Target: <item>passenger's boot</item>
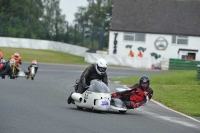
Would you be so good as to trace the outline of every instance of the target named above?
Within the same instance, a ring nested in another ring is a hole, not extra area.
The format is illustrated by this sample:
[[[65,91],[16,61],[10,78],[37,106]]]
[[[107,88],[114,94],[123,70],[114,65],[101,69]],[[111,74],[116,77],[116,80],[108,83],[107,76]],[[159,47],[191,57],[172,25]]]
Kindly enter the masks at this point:
[[[73,102],[73,98],[72,100],[71,95],[74,93],[72,92],[69,97],[68,100],[68,104],[71,104]]]

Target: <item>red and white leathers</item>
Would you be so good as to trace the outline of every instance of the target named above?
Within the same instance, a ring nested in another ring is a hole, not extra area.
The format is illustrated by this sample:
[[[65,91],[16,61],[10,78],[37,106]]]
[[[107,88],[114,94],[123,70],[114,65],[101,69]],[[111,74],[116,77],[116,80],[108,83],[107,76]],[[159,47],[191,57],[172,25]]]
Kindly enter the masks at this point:
[[[0,69],[2,69],[4,65],[3,66],[2,59],[2,55],[0,53]]]
[[[151,99],[153,95],[153,89],[149,87],[145,89],[143,89],[138,85],[140,84],[136,84],[136,85],[130,87],[130,90],[122,91],[124,92],[117,92],[112,94],[112,97],[121,99],[126,105],[128,109],[138,108],[140,106],[146,105],[144,104]]]
[[[3,65],[0,61],[0,71],[3,67]]]

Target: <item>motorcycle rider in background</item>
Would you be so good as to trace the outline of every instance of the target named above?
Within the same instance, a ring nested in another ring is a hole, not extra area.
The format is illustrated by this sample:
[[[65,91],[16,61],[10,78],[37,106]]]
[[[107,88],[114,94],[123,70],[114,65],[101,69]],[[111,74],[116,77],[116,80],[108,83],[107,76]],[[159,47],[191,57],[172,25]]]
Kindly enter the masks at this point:
[[[79,81],[75,87],[75,92],[83,94],[81,93],[83,93],[88,89],[90,84],[91,80],[96,79],[102,80],[102,82],[104,82],[107,86],[108,84],[108,80],[106,71],[107,67],[107,61],[104,59],[98,59],[96,63],[95,64],[91,64],[90,66],[85,69],[81,76]],[[71,98],[72,92],[68,99],[68,104],[72,103],[73,99]]]
[[[0,71],[4,66],[4,65],[2,61],[2,54],[0,54]]]
[[[11,69],[9,63],[8,65],[8,61],[7,63],[3,58],[1,53],[0,56],[0,76],[5,76],[6,72],[7,74],[11,73]]]
[[[17,68],[18,66],[18,64],[22,64],[21,59],[21,57],[17,51],[16,53],[13,54],[15,55],[11,55],[10,59],[15,59],[16,63]]]
[[[29,75],[31,70],[31,66],[32,68],[34,65],[35,69],[35,73],[36,74],[32,77],[31,78],[33,81],[34,77],[36,75],[38,68],[37,60],[33,60],[31,64],[28,66],[28,71],[30,72],[26,72],[26,75]],[[27,79],[29,78],[28,76]]]
[[[11,55],[10,59],[15,59],[16,62],[15,63],[16,66],[19,67],[18,64],[22,64],[21,57],[17,51],[16,53],[13,54],[15,55]],[[16,75],[19,71],[20,70],[16,69],[17,73],[16,71]]]
[[[147,102],[152,98],[153,94],[153,89],[149,87],[150,83],[150,81],[149,77],[144,75],[144,76],[141,77],[139,81],[139,84],[136,84],[130,87],[129,86],[130,90],[128,90],[121,92],[117,92],[112,94],[112,97],[121,99],[125,104],[128,109],[131,109],[138,108],[138,107],[146,105]]]
[[[2,60],[3,58],[3,53],[0,48],[0,53]]]

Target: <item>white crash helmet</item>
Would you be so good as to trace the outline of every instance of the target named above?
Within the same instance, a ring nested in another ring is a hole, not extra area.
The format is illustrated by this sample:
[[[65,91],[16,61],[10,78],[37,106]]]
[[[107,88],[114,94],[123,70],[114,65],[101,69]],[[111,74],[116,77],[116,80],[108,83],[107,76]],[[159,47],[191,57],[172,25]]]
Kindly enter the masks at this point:
[[[17,58],[18,58],[19,54],[17,51],[15,54],[14,52],[14,57]]]
[[[32,63],[33,64],[37,65],[37,60],[33,60]]]
[[[106,71],[107,67],[107,61],[103,59],[98,59],[96,63],[95,68],[97,72],[99,75],[103,75]]]

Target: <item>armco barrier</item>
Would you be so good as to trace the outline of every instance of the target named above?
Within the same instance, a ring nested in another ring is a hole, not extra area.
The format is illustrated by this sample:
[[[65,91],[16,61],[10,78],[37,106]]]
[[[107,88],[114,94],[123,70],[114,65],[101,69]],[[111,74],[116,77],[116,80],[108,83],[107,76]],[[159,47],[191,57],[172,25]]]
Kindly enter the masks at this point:
[[[170,58],[169,63],[169,69],[172,70],[196,70],[197,69],[197,65],[200,64],[200,61],[187,60],[179,59],[174,59]]]
[[[197,66],[197,79],[200,80],[200,64],[198,65]]]
[[[0,37],[0,47],[6,47],[21,48],[36,49],[45,50],[49,50],[58,51],[75,55],[84,57],[86,52],[89,49],[87,48],[75,45],[69,44],[58,42],[43,40],[30,39],[18,38]]]

